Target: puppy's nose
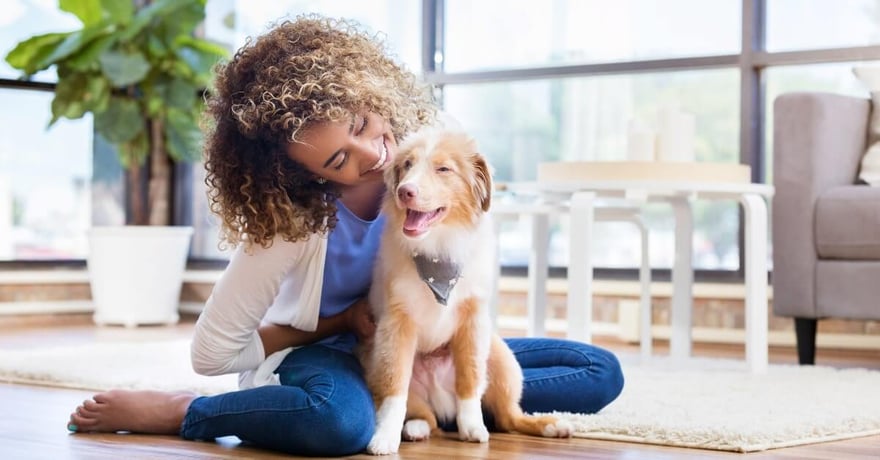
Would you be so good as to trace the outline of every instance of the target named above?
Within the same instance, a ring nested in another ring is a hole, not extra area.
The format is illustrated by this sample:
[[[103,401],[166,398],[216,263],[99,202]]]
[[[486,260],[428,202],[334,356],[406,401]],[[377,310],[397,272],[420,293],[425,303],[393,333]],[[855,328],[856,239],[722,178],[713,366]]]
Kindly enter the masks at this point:
[[[418,188],[413,184],[403,184],[398,187],[397,192],[399,200],[403,203],[409,203],[417,197],[418,193]]]

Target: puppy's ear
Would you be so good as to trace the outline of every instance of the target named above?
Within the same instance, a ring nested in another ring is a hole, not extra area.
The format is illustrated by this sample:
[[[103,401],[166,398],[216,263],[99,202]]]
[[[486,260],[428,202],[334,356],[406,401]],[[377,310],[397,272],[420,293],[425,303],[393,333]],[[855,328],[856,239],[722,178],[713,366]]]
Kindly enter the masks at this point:
[[[489,210],[491,202],[492,186],[492,181],[490,168],[483,156],[476,152],[473,160],[474,172],[472,188],[475,194],[480,203],[481,208],[485,213]]]

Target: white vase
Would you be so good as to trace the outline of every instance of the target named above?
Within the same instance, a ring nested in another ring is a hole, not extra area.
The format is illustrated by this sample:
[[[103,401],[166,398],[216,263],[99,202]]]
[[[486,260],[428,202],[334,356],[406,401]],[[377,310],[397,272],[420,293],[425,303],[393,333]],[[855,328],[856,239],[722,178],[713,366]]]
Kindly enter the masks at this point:
[[[92,318],[97,325],[117,324],[132,327],[144,324],[175,324],[178,320],[179,298],[193,227],[147,226],[119,226],[115,227],[94,227],[89,232],[89,252],[87,262],[95,311]]]

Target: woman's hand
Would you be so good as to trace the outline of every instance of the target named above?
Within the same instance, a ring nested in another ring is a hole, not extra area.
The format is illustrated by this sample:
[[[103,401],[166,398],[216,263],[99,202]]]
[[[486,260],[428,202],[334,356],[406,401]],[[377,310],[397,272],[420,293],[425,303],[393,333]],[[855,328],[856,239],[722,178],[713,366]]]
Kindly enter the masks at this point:
[[[350,306],[344,313],[346,316],[346,322],[349,330],[355,334],[360,342],[363,343],[370,341],[375,333],[376,325],[371,313],[371,308],[366,298],[362,298]]]

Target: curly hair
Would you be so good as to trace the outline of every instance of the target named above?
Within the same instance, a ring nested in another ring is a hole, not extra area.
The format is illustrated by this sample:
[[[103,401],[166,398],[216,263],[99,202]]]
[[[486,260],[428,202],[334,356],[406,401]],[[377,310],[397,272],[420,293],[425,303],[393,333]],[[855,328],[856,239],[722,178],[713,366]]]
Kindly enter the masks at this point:
[[[346,120],[354,113],[373,112],[388,120],[397,139],[433,120],[437,112],[429,87],[418,82],[413,74],[393,61],[380,38],[366,33],[354,22],[307,15],[275,25],[268,32],[243,46],[230,60],[216,67],[213,87],[207,100],[208,128],[205,144],[205,163],[210,209],[221,218],[220,243],[270,246],[277,234],[287,241],[307,239],[311,234],[328,232],[335,224],[337,190],[332,183],[318,184],[305,167],[286,156],[286,145],[299,141],[303,132],[316,123]]]

